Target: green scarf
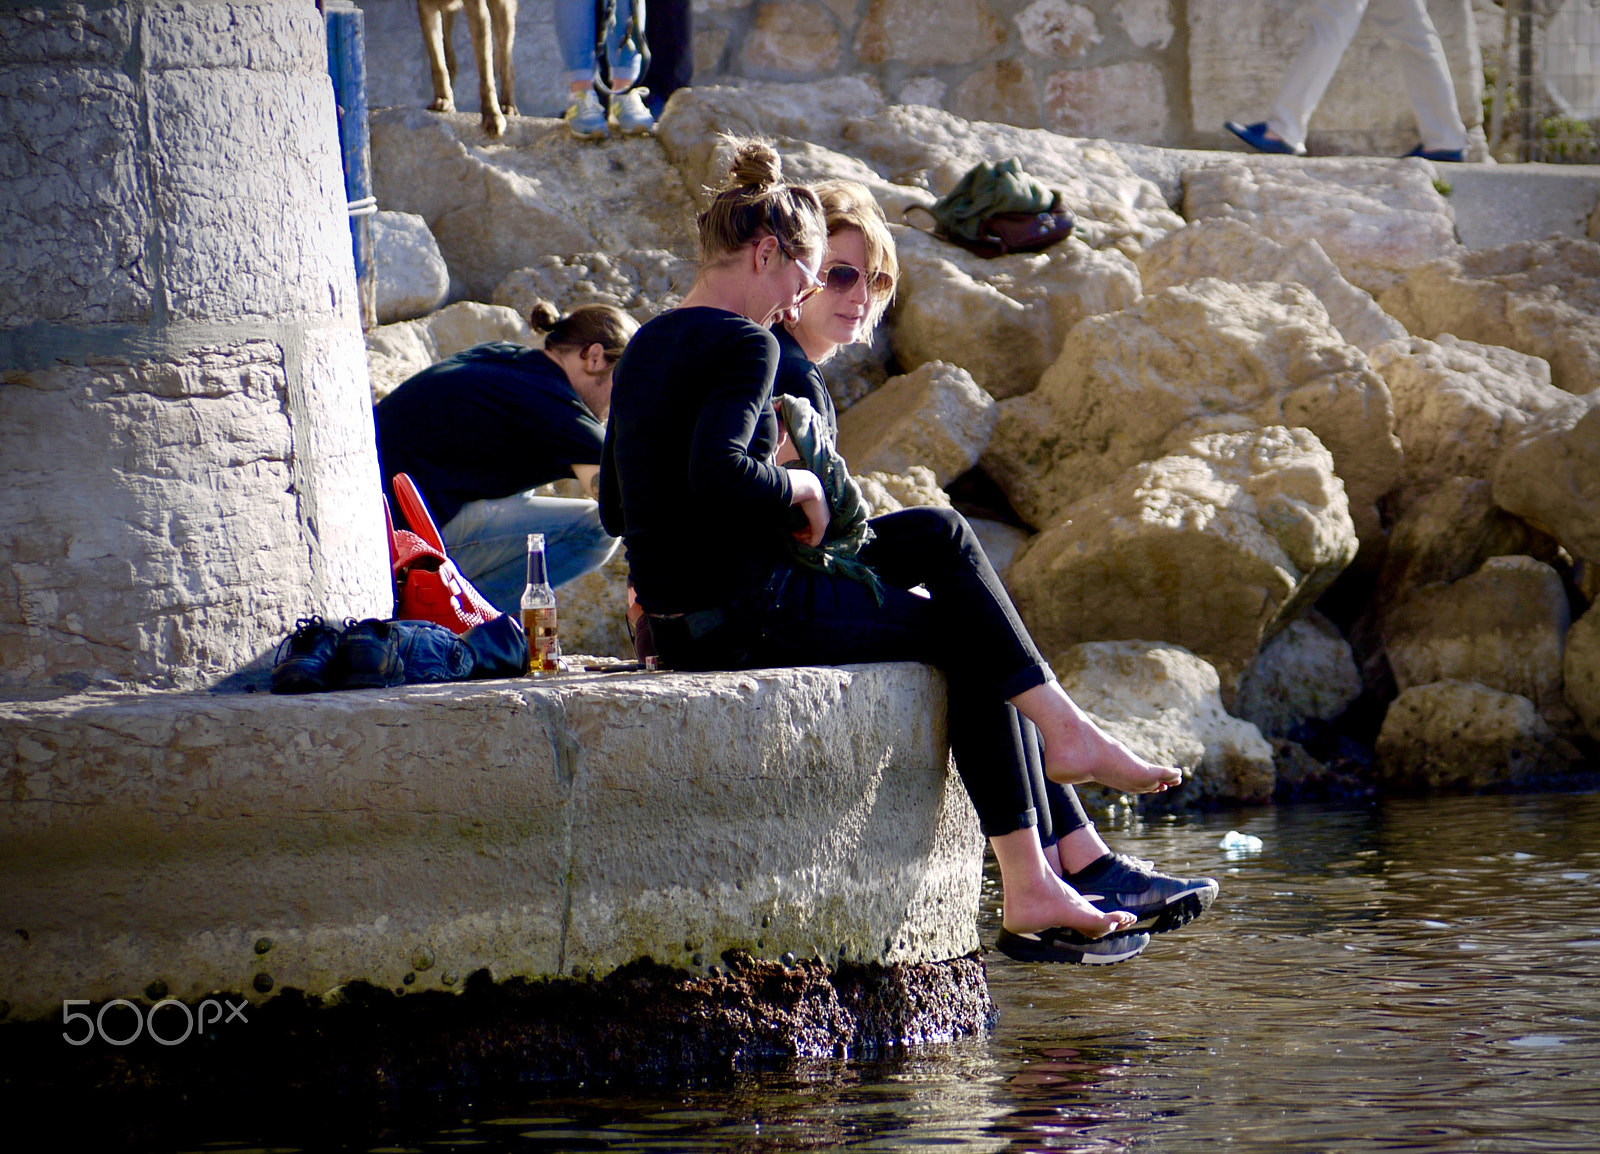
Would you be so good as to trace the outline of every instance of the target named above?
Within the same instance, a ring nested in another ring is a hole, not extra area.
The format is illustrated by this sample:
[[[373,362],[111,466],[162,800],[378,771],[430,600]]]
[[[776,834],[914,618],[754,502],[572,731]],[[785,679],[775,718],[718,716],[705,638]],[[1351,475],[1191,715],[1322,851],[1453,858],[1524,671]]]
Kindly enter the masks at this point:
[[[832,431],[819,418],[809,401],[782,393],[776,398],[779,414],[801,459],[790,466],[811,470],[820,479],[832,515],[821,546],[808,546],[790,537],[789,548],[794,561],[816,571],[837,574],[868,585],[878,605],[882,605],[884,586],[871,567],[859,559],[858,553],[874,536],[860,488],[848,470],[847,464],[836,448]]]

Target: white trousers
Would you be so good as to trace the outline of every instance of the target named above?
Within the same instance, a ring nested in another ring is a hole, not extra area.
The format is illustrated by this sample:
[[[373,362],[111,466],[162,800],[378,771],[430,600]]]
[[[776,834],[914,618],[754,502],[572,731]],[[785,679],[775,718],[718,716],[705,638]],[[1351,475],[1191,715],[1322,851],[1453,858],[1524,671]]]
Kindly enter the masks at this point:
[[[1467,143],[1466,130],[1457,107],[1455,93],[1441,41],[1423,0],[1316,0],[1308,7],[1309,35],[1290,67],[1267,123],[1269,128],[1290,145],[1304,145],[1309,120],[1365,15],[1387,44],[1400,53],[1402,68],[1425,150],[1463,150]]]

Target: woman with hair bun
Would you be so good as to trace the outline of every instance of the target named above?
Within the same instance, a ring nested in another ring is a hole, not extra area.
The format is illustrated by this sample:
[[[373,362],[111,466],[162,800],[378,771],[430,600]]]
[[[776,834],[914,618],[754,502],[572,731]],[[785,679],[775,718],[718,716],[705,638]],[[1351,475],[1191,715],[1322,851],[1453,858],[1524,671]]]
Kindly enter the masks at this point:
[[[1148,862],[1111,852],[1087,816],[1072,786],[1046,778],[1036,727],[1009,704],[1003,707],[1005,760],[1025,772],[981,770],[984,779],[967,782],[970,794],[984,799],[979,810],[986,834],[996,837],[1033,827],[1049,870],[1081,894],[1095,894],[1099,909],[1121,908],[1153,933],[1179,928],[1209,907],[1218,889],[1212,878],[1184,879],[1160,873]],[[776,326],[781,353],[774,392],[806,401],[834,443],[838,440],[835,410],[818,367],[843,347],[867,339],[895,295],[899,272],[894,240],[880,207],[867,188],[853,181],[835,180],[812,185],[824,209],[829,239],[820,272],[825,287]],[[938,552],[949,541],[965,542],[970,529],[961,515],[949,509],[918,508],[871,519],[872,539],[862,550],[885,580],[901,569],[909,581],[925,566],[938,563]],[[1024,960],[1073,960],[1074,938],[1012,933],[1022,919],[1006,921],[999,948]],[[958,767],[965,777],[975,772],[974,758],[958,754]],[[934,556],[922,557],[929,541],[934,543]]]
[[[527,533],[544,532],[551,584],[560,585],[600,566],[616,551],[617,541],[602,528],[595,499],[543,497],[530,490],[562,478],[575,477],[595,494],[614,369],[638,323],[612,305],[584,304],[564,316],[546,302],[532,309],[531,326],[547,334],[541,350],[503,341],[475,345],[414,375],[376,405],[374,412],[380,470],[397,520],[400,512],[390,487],[393,475],[406,472],[418,486],[458,568],[497,609],[516,616],[524,583]]]
[[[1109,963],[1137,955],[1150,939],[1132,928],[1141,915],[1102,895],[1099,909],[1052,871],[1023,803],[1031,789],[1016,713],[1032,719],[1044,741],[1043,772],[1058,782],[1096,781],[1131,793],[1156,792],[1182,780],[1180,770],[1152,765],[1100,731],[1055,682],[964,519],[946,510],[919,508],[873,520],[851,565],[822,562],[834,511],[818,471],[775,463],[783,433],[773,404],[782,346],[767,325],[786,315],[794,339],[804,343],[816,317],[805,304],[851,279],[850,292],[883,292],[888,265],[840,240],[829,259],[829,214],[815,192],[782,182],[780,157],[765,143],[735,140],[730,174],[700,217],[700,270],[682,305],[641,326],[618,367],[601,480],[602,515],[609,530],[624,539],[634,585],[664,666],[692,670],[913,660],[935,664],[948,674],[950,746],[1001,869],[1004,892],[1002,947],[1031,960]],[[847,262],[854,257],[858,278],[832,272]],[[856,309],[862,322],[888,302]]]

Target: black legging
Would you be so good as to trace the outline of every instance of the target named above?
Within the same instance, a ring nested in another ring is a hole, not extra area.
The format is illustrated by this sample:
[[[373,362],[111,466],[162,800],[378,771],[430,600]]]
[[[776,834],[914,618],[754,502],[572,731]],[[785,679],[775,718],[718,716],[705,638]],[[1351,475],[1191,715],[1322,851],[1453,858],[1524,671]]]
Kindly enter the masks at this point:
[[[690,619],[652,618],[654,639],[663,663],[674,670],[841,664],[910,659],[935,665],[946,673],[949,685],[949,740],[956,764],[986,836],[993,837],[1040,825],[1044,845],[1088,822],[1075,796],[1045,780],[1037,732],[1008,702],[1008,698],[1054,680],[965,518],[950,509],[918,506],[871,520],[876,535],[860,555],[886,583],[882,606],[863,583],[792,564],[781,565],[763,587],[724,609],[725,621],[708,624],[701,614]],[[928,598],[908,591],[919,584],[928,590]]]

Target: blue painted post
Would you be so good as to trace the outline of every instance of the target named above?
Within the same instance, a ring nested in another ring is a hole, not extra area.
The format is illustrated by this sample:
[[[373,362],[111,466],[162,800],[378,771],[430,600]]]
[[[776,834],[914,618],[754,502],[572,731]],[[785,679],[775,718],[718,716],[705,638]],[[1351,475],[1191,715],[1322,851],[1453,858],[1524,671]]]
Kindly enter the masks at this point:
[[[336,99],[344,176],[349,211],[353,253],[363,331],[376,327],[372,219],[377,209],[372,190],[368,113],[366,92],[363,12],[349,3],[336,4],[330,0],[325,10],[329,68]]]

